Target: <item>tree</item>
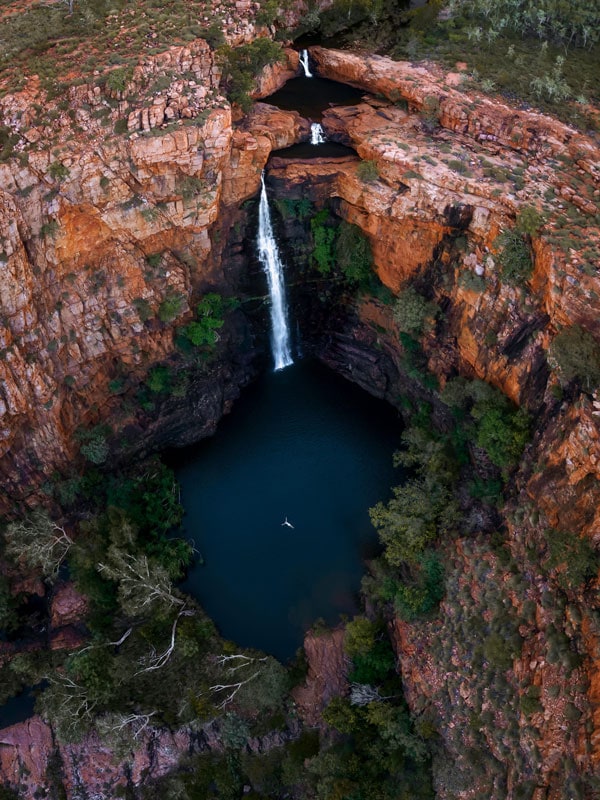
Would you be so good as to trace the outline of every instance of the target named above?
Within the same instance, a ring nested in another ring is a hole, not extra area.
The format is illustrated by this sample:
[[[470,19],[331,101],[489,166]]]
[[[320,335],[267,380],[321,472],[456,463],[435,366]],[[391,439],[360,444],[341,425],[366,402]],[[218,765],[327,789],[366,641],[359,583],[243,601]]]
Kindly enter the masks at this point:
[[[183,334],[194,346],[214,348],[220,337],[219,331],[224,325],[225,300],[217,293],[209,293],[203,297],[196,307],[196,319],[182,329]]]
[[[311,233],[313,240],[313,246],[312,259],[318,271],[323,275],[328,275],[334,265],[334,253],[333,248],[335,237],[335,230],[330,223],[326,224],[329,220],[329,211],[326,209],[322,209],[311,218],[310,225]]]
[[[118,596],[121,607],[128,616],[136,616],[155,610],[164,612],[174,607],[184,607],[185,601],[175,594],[167,569],[149,558],[146,554],[132,555],[112,546],[108,550],[106,561],[98,564],[97,568],[101,575],[118,583]]]
[[[363,655],[374,647],[376,641],[377,631],[377,625],[364,617],[357,616],[351,621],[347,623],[346,628],[344,644],[344,649],[348,656],[352,658],[358,655]]]
[[[37,509],[26,519],[9,523],[4,534],[7,554],[17,561],[23,561],[31,567],[36,568],[41,568],[44,575],[50,578],[55,578],[73,542],[63,527],[52,521],[45,510]]]
[[[418,563],[418,558],[424,550],[438,535],[447,533],[454,528],[458,520],[458,512],[456,504],[448,490],[440,484],[433,484],[422,479],[413,479],[400,486],[392,488],[394,497],[386,504],[378,503],[369,513],[373,524],[386,548],[385,555],[387,560],[391,565],[398,566],[404,563]]]
[[[410,335],[419,336],[432,328],[439,309],[435,303],[427,301],[414,287],[408,285],[399,295],[394,305],[393,314],[399,330]]]
[[[339,226],[337,239],[335,243],[335,254],[337,265],[342,271],[348,281],[363,284],[367,283],[373,276],[373,260],[370,241],[358,226],[342,221]]]
[[[560,331],[553,340],[548,351],[548,361],[551,367],[557,370],[562,383],[567,383],[577,378],[587,390],[593,389],[600,384],[600,345],[590,333],[579,325],[574,325]]]
[[[270,656],[252,656],[242,653],[236,654],[220,654],[212,660],[217,672],[221,671],[224,678],[208,687],[220,710],[235,702],[238,707],[252,711],[272,712],[281,707],[287,688],[287,674],[282,665]]]
[[[510,284],[522,285],[531,277],[533,266],[530,246],[521,233],[516,229],[507,229],[500,234],[494,242],[494,246],[499,248],[497,259],[501,267],[502,278]]]
[[[80,428],[75,432],[75,437],[80,443],[80,452],[87,460],[96,465],[104,464],[110,452],[107,438],[111,432],[110,426],[102,424],[88,429]]]

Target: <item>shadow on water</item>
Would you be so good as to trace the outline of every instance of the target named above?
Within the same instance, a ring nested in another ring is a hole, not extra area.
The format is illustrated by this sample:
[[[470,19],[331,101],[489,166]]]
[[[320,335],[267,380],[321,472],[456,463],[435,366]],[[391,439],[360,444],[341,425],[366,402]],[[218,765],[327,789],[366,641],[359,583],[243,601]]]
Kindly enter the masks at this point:
[[[36,697],[43,685],[39,685],[25,688],[22,692],[11,698],[3,705],[0,708],[0,729],[5,728],[24,721],[33,716]]]
[[[389,496],[390,486],[402,479],[392,465],[392,453],[399,443],[400,425],[396,411],[316,363],[302,362],[280,372],[267,374],[246,391],[213,438],[169,456],[182,487],[186,535],[194,540],[205,562],[191,569],[183,588],[193,594],[215,621],[222,634],[244,646],[259,647],[283,660],[291,657],[302,642],[304,632],[319,616],[334,625],[341,614],[357,612],[357,594],[365,567],[360,556],[373,555],[377,538],[368,518],[368,507]],[[286,516],[294,529],[281,525]]]

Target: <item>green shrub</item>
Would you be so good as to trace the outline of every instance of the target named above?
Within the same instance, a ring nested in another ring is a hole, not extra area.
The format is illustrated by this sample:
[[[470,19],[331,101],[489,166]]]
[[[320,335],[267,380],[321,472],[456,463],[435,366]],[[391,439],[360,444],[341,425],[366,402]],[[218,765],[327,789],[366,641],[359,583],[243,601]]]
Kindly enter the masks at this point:
[[[379,626],[364,617],[358,616],[346,624],[344,647],[346,654],[352,658],[358,655],[363,655],[373,648],[376,641]]]
[[[284,198],[273,201],[283,219],[294,219],[303,220],[310,216],[313,211],[313,204],[308,198],[303,198],[298,200]]]
[[[498,398],[496,402],[475,404],[471,412],[472,417],[477,421],[476,438],[477,445],[485,450],[492,463],[501,468],[513,467],[518,463],[525,445],[529,439],[530,429],[530,418],[525,410],[513,408],[507,399],[502,400]]]
[[[425,332],[432,329],[436,317],[439,312],[439,308],[435,303],[428,301],[411,286],[407,286],[399,295],[394,305],[394,319],[401,331],[412,336],[420,336]]]
[[[158,312],[158,316],[161,322],[165,323],[169,323],[175,320],[182,313],[185,303],[185,299],[183,295],[179,294],[174,294],[166,297],[160,304]]]
[[[19,142],[19,136],[13,132],[8,126],[0,125],[0,163],[7,161],[13,153],[14,147]]]
[[[144,322],[151,318],[153,313],[149,301],[144,298],[139,297],[133,300],[133,304],[139,316],[141,321]]]
[[[146,255],[146,264],[153,269],[157,269],[161,264],[163,257],[163,251],[150,254]]]
[[[420,555],[417,562],[410,570],[410,576],[403,577],[403,582],[398,584],[394,597],[394,606],[396,611],[401,618],[409,622],[429,614],[437,608],[445,593],[444,578],[444,568],[440,558],[434,551],[428,550]]]
[[[534,206],[524,206],[518,213],[516,218],[515,227],[518,232],[524,235],[532,236],[536,235],[544,223],[544,217]]]
[[[178,188],[184,200],[188,201],[199,195],[201,193],[206,190],[206,182],[203,180],[194,176],[186,175],[178,184]]]
[[[518,463],[523,449],[529,439],[530,417],[524,409],[517,408],[508,398],[495,388],[479,380],[469,381],[463,378],[458,378],[448,381],[441,396],[443,401],[458,411],[462,419],[461,427],[463,435],[483,449],[494,464],[502,469],[512,468]]]
[[[223,32],[221,23],[216,20],[207,28],[203,28],[198,31],[199,38],[203,38],[210,46],[212,49],[216,49],[222,46],[225,42],[225,38]]]
[[[55,161],[50,164],[48,171],[51,177],[55,180],[59,181],[63,179],[69,175],[69,169],[63,164],[59,161]]]
[[[219,295],[212,292],[203,297],[196,307],[196,320],[183,328],[181,333],[196,347],[203,347],[214,348],[219,339],[219,331],[224,324],[224,315],[226,308],[226,301]]]
[[[113,92],[124,92],[128,83],[131,79],[132,73],[130,69],[121,67],[110,72],[107,77],[105,84],[107,89]]]
[[[56,220],[52,219],[42,225],[40,231],[41,236],[50,238],[54,238],[59,230],[59,225]]]
[[[497,632],[492,632],[485,640],[483,650],[486,659],[492,667],[503,672],[512,667],[515,652],[508,645],[501,633]]]
[[[494,243],[495,247],[499,248],[497,259],[501,267],[501,277],[509,283],[517,285],[522,285],[531,278],[533,267],[530,247],[518,230],[510,229],[505,231],[497,237]]]
[[[93,464],[98,465],[105,463],[110,451],[108,446],[107,437],[111,431],[109,426],[105,425],[98,425],[93,428],[89,429],[80,428],[75,435],[80,444],[80,452],[85,458]]]
[[[466,270],[460,273],[458,281],[459,285],[469,291],[480,293],[486,290],[486,282],[484,277],[476,274],[476,273],[470,270]]]
[[[331,224],[327,224],[330,220],[330,215],[328,209],[323,209],[313,216],[310,222],[310,225],[313,242],[312,260],[317,270],[323,275],[327,275],[331,272],[334,262],[334,252],[333,248],[335,237],[335,229]]]
[[[539,686],[530,686],[524,695],[522,695],[520,699],[520,706],[521,710],[526,716],[530,716],[531,714],[544,710],[540,700],[541,691]]]
[[[171,376],[168,367],[162,365],[158,365],[149,371],[146,384],[152,393],[164,393],[169,391],[171,384]]]
[[[128,123],[127,119],[121,118],[115,121],[113,132],[117,135],[127,134],[128,130]]]
[[[546,531],[545,537],[548,550],[548,557],[544,567],[551,569],[559,569],[558,580],[562,587],[578,590],[589,580],[595,578],[600,567],[600,556],[591,541],[576,534],[552,529]]]
[[[219,47],[218,54],[223,69],[222,77],[229,100],[239,105],[244,111],[248,110],[252,102],[249,96],[254,80],[265,66],[285,60],[281,45],[267,38],[259,38],[250,43],[234,48],[227,46]]]
[[[374,183],[379,177],[379,171],[376,160],[362,160],[357,166],[357,175],[359,179],[365,183]]]
[[[256,22],[260,25],[270,26],[275,23],[280,13],[280,9],[277,0],[262,0],[260,7],[256,14]]]
[[[548,351],[548,359],[550,366],[557,370],[562,383],[577,379],[585,389],[591,390],[600,384],[600,345],[590,333],[579,325],[574,325],[560,331],[553,340]]]
[[[342,221],[339,226],[337,238],[335,244],[335,258],[337,265],[341,270],[348,281],[364,286],[368,285],[374,276],[372,267],[373,261],[370,241],[358,226]]]
[[[364,684],[376,685],[381,684],[395,667],[395,656],[389,640],[385,637],[381,637],[365,652],[354,655],[352,659],[353,663],[353,668],[349,674],[349,678],[352,682]]]
[[[430,95],[425,97],[420,114],[423,125],[427,131],[432,132],[440,123],[441,111],[438,96]]]

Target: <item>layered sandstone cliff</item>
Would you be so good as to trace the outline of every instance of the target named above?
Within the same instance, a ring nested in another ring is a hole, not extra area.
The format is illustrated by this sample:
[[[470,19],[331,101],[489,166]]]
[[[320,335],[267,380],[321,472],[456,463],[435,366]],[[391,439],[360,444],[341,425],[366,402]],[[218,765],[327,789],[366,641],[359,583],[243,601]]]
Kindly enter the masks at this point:
[[[2,268],[2,347],[0,405],[2,440],[0,458],[5,510],[78,451],[72,435],[78,426],[90,426],[114,414],[121,404],[108,388],[111,381],[124,377],[134,382],[173,350],[174,326],[189,318],[192,300],[209,286],[230,293],[234,290],[222,273],[221,254],[233,216],[225,211],[257,193],[261,173],[271,150],[293,144],[306,129],[297,114],[257,108],[245,122],[244,129],[234,129],[229,104],[215,91],[218,74],[211,51],[203,41],[146,61],[134,77],[138,85],[166,69],[193,72],[194,79],[174,80],[169,88],[128,114],[130,136],[108,133],[93,110],[100,108],[122,119],[123,109],[111,110],[106,97],[77,86],[68,102],[84,135],[75,135],[68,113],[61,113],[50,132],[29,127],[23,136],[32,140],[52,135],[60,138],[54,149],[29,148],[26,157],[0,164],[0,233]],[[20,124],[26,126],[32,95],[26,93],[2,99],[4,117],[21,113]],[[277,73],[271,69],[265,84],[267,92],[276,84]],[[283,67],[279,80],[290,74]]]

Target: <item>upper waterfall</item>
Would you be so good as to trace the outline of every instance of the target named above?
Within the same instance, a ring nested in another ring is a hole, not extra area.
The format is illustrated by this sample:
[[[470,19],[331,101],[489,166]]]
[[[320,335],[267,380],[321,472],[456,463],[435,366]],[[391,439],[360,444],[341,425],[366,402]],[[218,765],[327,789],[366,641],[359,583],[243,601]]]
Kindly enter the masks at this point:
[[[261,193],[259,206],[258,249],[258,256],[267,278],[271,302],[271,339],[275,370],[280,370],[292,364],[293,360],[291,355],[283,266],[273,231],[267,194],[263,174],[261,178]]]
[[[308,50],[304,49],[300,53],[299,60],[304,70],[304,74],[308,79],[314,77],[310,70],[309,65],[309,61]]]
[[[311,125],[311,136],[310,143],[313,145],[318,145],[326,143],[326,138],[325,133],[320,123],[313,122]]]

